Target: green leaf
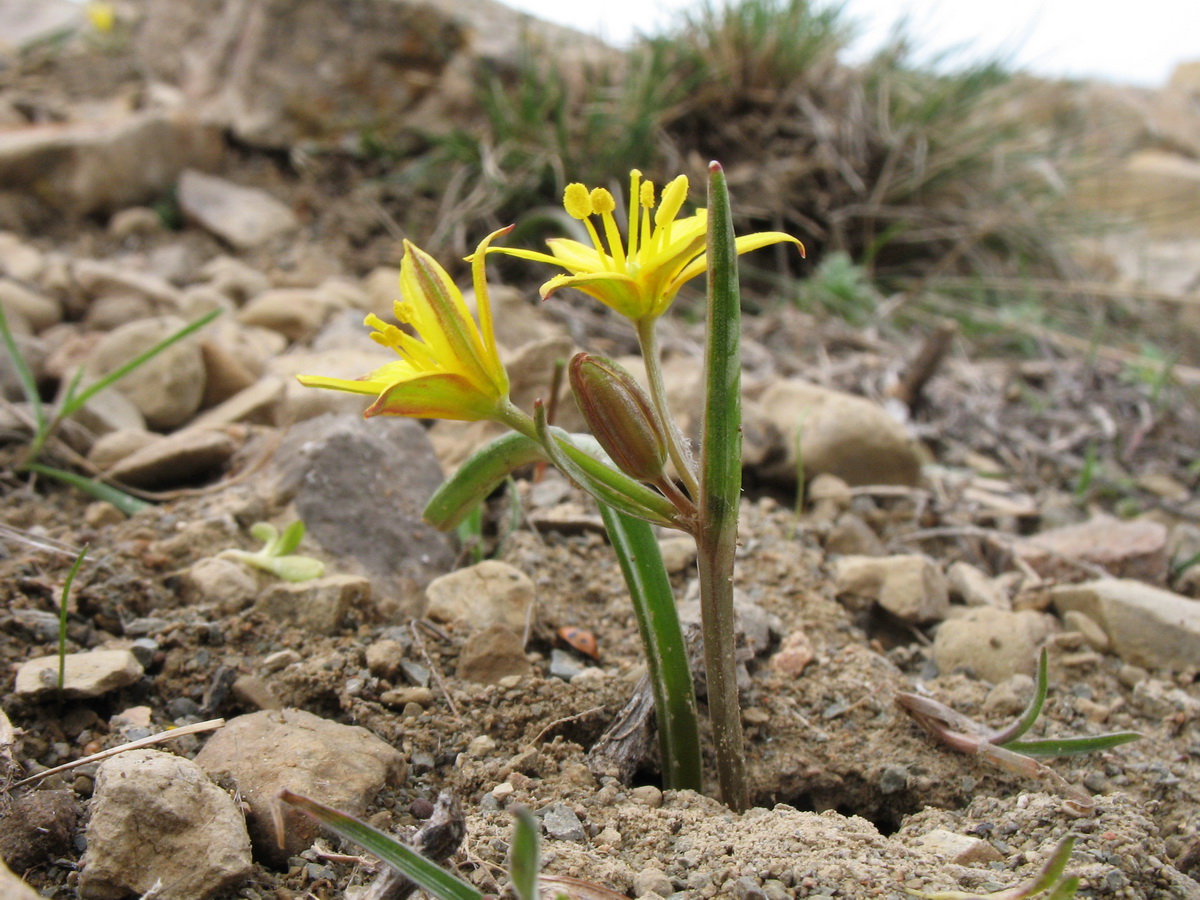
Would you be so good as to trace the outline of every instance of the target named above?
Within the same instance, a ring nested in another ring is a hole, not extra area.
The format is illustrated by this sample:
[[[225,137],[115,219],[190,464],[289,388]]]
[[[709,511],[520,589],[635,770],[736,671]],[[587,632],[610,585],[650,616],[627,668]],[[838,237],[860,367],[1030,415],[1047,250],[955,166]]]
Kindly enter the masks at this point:
[[[510,863],[510,879],[518,900],[538,900],[538,879],[540,872],[540,843],[539,826],[531,812],[526,807],[520,807],[515,810],[516,820],[511,848]]]
[[[57,688],[60,693],[63,689],[65,678],[65,665],[68,607],[68,600],[71,587],[76,576],[89,550],[89,545],[85,543],[76,558],[65,580],[61,595],[58,628],[58,659]]]
[[[1027,732],[1041,714],[1048,691],[1048,650],[1043,647],[1039,656],[1035,693],[1027,707],[1013,724],[988,737],[989,743],[1005,746]]]
[[[154,505],[130,495],[114,487],[72,472],[34,462],[24,465],[25,470],[61,481],[83,491],[96,499],[108,502],[127,515],[131,516],[146,509],[150,509]]]
[[[273,550],[273,555],[282,556],[290,554],[298,547],[306,532],[306,528],[302,520],[297,519],[288,525],[284,530]]]
[[[45,414],[35,379],[27,363],[19,351],[15,338],[10,329],[2,305],[0,305],[0,338],[9,355],[24,395],[32,410],[36,430],[40,435],[47,427]]]
[[[338,810],[284,788],[278,795],[278,799],[295,807],[342,837],[359,845],[393,867],[423,889],[441,900],[482,900],[483,894],[472,886],[414,851],[374,828]]]
[[[998,746],[1027,756],[1038,757],[1047,757],[1084,754],[1104,750],[1140,739],[1144,736],[1136,732],[1119,732],[1099,735],[1048,739],[1029,741],[1011,741]]]
[[[547,457],[541,446],[532,438],[513,432],[499,437],[472,455],[437,490],[426,506],[423,515],[424,520],[435,528],[445,531],[456,527],[517,468],[536,462],[545,461]]]
[[[647,672],[654,695],[664,786],[670,789],[690,789],[701,793],[703,785],[697,706],[686,646],[671,587],[658,543],[649,524],[642,520],[625,515],[601,503],[600,508],[612,546],[618,558],[634,607],[647,662]]]

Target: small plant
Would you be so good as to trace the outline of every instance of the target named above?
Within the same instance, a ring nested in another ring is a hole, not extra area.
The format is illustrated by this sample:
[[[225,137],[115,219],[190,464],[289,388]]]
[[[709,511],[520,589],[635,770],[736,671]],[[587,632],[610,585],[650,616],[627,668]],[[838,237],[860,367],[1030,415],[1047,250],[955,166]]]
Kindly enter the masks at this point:
[[[236,549],[227,549],[218,554],[219,558],[232,559],[270,573],[286,581],[299,582],[321,577],[324,573],[324,564],[319,560],[305,556],[293,554],[306,532],[303,521],[297,520],[286,527],[281,534],[273,524],[265,522],[255,522],[250,528],[251,535],[265,544],[261,549],[253,553]]]
[[[899,692],[895,701],[938,741],[960,752],[977,755],[992,764],[1020,775],[1047,778],[1058,784],[1077,806],[1089,810],[1094,804],[1090,796],[1033,758],[1083,754],[1107,749],[1139,739],[1142,735],[1136,732],[1120,732],[1088,736],[1043,739],[1026,741],[1020,739],[1033,725],[1041,714],[1048,690],[1048,653],[1043,647],[1039,658],[1035,693],[1027,707],[1013,723],[999,730],[991,730],[936,700],[916,694]]]
[[[165,350],[207,325],[220,314],[221,310],[214,310],[185,326],[86,387],[81,387],[84,371],[82,366],[76,370],[53,414],[48,414],[41,398],[31,370],[20,353],[3,311],[0,306],[0,340],[10,355],[31,413],[31,440],[16,470],[46,476],[71,485],[98,499],[109,502],[129,515],[149,507],[148,503],[101,481],[43,463],[39,461],[61,423],[82,409],[92,397],[111,386]]]
[[[796,303],[802,309],[812,312],[819,311],[840,317],[848,324],[856,326],[866,325],[874,315],[879,298],[878,293],[870,281],[868,272],[864,267],[856,265],[846,252],[837,251],[824,256],[811,275],[799,284]]]
[[[1025,900],[1044,894],[1044,900],[1071,900],[1076,894],[1080,880],[1077,876],[1065,876],[1065,870],[1073,849],[1076,837],[1069,835],[1061,841],[1039,874],[1027,884],[986,894],[957,891],[935,892],[929,893],[905,889],[907,893],[930,900]]]
[[[733,571],[741,481],[740,322],[737,255],[771,244],[801,242],[777,231],[734,237],[724,171],[714,162],[709,169],[709,208],[680,218],[688,190],[688,178],[679,175],[658,194],[636,169],[631,174],[626,235],[615,218],[616,202],[609,190],[572,183],[564,191],[564,208],[583,228],[591,244],[561,238],[549,241],[550,253],[489,247],[507,228],[485,237],[470,260],[479,316],[477,325],[449,275],[433,258],[406,241],[400,281],[404,299],[394,307],[398,320],[413,327],[420,338],[371,314],[366,320],[377,342],[394,350],[400,358],[357,380],[300,375],[302,384],[375,396],[366,413],[500,422],[512,431],[478,452],[441,486],[426,508],[425,519],[443,530],[455,527],[507,476],[521,465],[548,460],[597,500],[633,600],[654,694],[664,781],[669,788],[702,789],[699,731],[689,663],[672,592],[650,524],[686,531],[697,541],[708,702],[722,799],[739,812],[749,805],[734,656]],[[650,392],[612,361],[581,352],[568,365],[572,392],[593,434],[574,436],[550,425],[546,408],[539,400],[531,416],[511,403],[508,377],[496,348],[484,268],[488,252],[503,253],[566,270],[541,285],[542,297],[568,286],[580,290],[631,321],[642,351]],[[667,406],[656,327],[683,285],[707,272],[708,291],[704,410],[698,461]]]

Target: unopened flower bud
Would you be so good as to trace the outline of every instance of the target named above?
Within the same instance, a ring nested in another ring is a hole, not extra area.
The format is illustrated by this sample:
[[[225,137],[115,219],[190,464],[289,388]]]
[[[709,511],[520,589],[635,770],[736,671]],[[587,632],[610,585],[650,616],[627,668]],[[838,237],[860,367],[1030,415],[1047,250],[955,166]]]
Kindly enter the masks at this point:
[[[610,359],[580,352],[569,363],[569,379],[577,404],[593,435],[619,469],[638,481],[655,483],[662,479],[667,456],[667,443],[664,429],[649,398],[630,373]]]

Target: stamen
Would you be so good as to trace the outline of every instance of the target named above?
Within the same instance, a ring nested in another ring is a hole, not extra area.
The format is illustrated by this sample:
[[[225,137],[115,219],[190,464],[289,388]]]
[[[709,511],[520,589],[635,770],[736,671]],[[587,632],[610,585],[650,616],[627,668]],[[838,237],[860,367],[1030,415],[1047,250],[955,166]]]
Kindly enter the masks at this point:
[[[668,243],[670,239],[671,225],[675,220],[687,196],[688,188],[688,178],[684,175],[680,175],[674,179],[664,188],[659,206],[655,214],[656,235],[656,249],[660,249]]]
[[[653,231],[651,226],[650,211],[655,205],[655,190],[653,182],[647,181],[640,187],[641,219],[641,239],[644,245],[653,244]]]
[[[582,183],[571,183],[565,188],[563,203],[565,209],[569,215],[578,220],[585,220],[593,212],[591,195]]]
[[[641,172],[634,168],[630,174],[629,208],[628,217],[628,256],[631,258],[636,256],[639,243],[639,227],[640,219],[638,213],[638,205],[640,197],[640,184]]]
[[[600,215],[604,226],[605,234],[615,265],[618,270],[625,271],[625,257],[618,226],[612,213],[615,209],[615,200],[610,192],[603,188],[597,187],[592,191],[591,198],[594,212]]]

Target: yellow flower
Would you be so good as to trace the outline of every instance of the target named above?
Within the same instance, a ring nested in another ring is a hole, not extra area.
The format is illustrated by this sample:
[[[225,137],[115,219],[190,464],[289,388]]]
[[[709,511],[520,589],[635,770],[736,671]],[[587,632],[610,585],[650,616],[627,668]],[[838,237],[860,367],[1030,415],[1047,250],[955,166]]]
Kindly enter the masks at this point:
[[[543,299],[562,287],[576,287],[635,322],[657,318],[665,312],[684,283],[706,271],[707,212],[703,209],[682,219],[677,217],[687,196],[688,178],[681,174],[664,187],[656,210],[654,184],[642,181],[639,170],[631,171],[628,241],[623,244],[613,212],[617,206],[611,193],[602,187],[589,190],[580,183],[569,184],[564,193],[564,206],[568,214],[584,223],[593,246],[567,239],[549,239],[550,254],[524,250],[495,248],[496,252],[556,265],[568,270],[542,285],[541,292]],[[798,239],[781,232],[762,232],[736,238],[736,249],[739,254],[778,242],[793,242],[803,255],[805,249]],[[604,232],[604,241],[590,218],[598,215]]]
[[[483,263],[489,241],[510,229],[502,229],[483,239],[472,259],[472,271],[479,315],[478,326],[470,314],[462,295],[443,268],[430,256],[406,240],[399,282],[403,299],[393,305],[398,322],[411,325],[420,339],[369,314],[364,323],[376,330],[370,336],[376,342],[395,351],[399,358],[354,381],[306,374],[297,377],[303,385],[377,396],[375,402],[365,411],[365,416],[390,415],[465,420],[504,419],[508,405],[509,379],[497,353]]]

